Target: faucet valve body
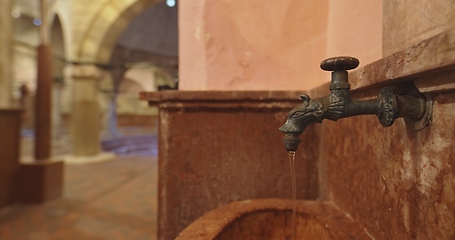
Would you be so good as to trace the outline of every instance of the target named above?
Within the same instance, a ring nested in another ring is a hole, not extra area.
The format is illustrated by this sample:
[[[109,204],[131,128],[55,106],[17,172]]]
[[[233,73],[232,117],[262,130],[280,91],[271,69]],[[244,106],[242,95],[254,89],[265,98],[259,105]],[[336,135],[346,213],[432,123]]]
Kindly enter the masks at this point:
[[[303,103],[289,111],[287,122],[278,129],[286,134],[283,140],[286,150],[291,151],[296,151],[300,141],[299,135],[302,134],[306,127],[313,123],[321,123],[323,119],[327,119],[335,121],[341,118],[345,118],[353,116],[375,114],[383,126],[388,127],[392,125],[397,118],[403,117],[408,124],[415,130],[420,130],[427,126],[431,122],[432,106],[431,94],[421,94],[416,88],[411,94],[401,95],[396,95],[391,88],[381,88],[378,98],[370,100],[355,100],[351,99],[347,71],[356,68],[359,64],[358,59],[351,57],[334,57],[322,61],[321,66],[322,70],[332,71],[332,78],[330,88],[331,93],[328,96],[313,100],[306,94],[301,96]]]
[[[378,118],[380,122],[384,127],[388,127],[392,125],[397,117],[397,102],[394,94],[391,89],[387,88],[382,88],[378,97],[379,112],[377,114]]]
[[[285,145],[285,147],[287,151],[291,151],[295,152],[297,150],[298,146],[300,143],[300,138],[298,134],[287,134],[283,137],[283,141]]]

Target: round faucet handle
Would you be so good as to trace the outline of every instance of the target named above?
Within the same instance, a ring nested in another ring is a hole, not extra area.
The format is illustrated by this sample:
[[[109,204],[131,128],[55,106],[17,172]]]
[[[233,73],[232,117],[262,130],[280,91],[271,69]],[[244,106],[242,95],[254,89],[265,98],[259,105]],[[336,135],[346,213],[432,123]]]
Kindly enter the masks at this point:
[[[344,71],[354,69],[359,66],[359,61],[357,58],[346,56],[340,56],[338,57],[334,57],[323,60],[320,65],[321,69],[325,70],[326,71]]]

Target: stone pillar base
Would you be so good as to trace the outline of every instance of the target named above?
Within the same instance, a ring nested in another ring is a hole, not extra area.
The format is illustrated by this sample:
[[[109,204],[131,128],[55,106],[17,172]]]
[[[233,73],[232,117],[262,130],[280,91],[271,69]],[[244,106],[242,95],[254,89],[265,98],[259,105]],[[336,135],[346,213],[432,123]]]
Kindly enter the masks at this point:
[[[10,109],[0,108],[0,208],[9,205],[15,201],[16,181],[16,177],[20,167],[19,159],[20,153],[20,125],[21,111],[18,109]]]
[[[64,165],[63,161],[48,160],[44,161],[40,161],[28,163],[21,163],[21,165],[18,176],[18,186],[16,195],[19,202],[28,203],[42,203],[46,201],[56,199],[62,197],[63,193],[63,187]]]
[[[90,156],[75,156],[71,155],[63,156],[62,157],[67,164],[88,164],[99,163],[108,161],[112,160],[115,156],[115,153],[102,152],[98,154]]]

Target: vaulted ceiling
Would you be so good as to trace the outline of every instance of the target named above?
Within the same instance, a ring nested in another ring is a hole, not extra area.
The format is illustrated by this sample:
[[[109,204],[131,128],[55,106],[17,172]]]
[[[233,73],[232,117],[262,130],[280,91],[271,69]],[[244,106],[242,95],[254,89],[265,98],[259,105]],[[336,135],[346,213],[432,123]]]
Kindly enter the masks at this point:
[[[130,49],[156,54],[175,57],[178,57],[178,31],[177,24],[178,5],[172,7],[168,7],[165,2],[161,2],[146,10],[131,23],[120,37],[117,44]]]
[[[117,45],[123,49],[127,49],[131,51],[137,51],[142,53],[149,53],[153,55],[164,56],[167,58],[177,58],[178,54],[178,30],[177,26],[178,22],[177,16],[178,12],[178,5],[171,7],[167,6],[165,1],[163,1],[147,9],[133,21],[131,23],[117,41]],[[14,21],[14,37],[16,42],[25,44],[31,46],[36,46],[39,44],[38,27],[32,23],[34,18],[40,18],[40,7],[39,0],[13,0],[13,11],[19,11],[21,16]],[[47,0],[50,7],[59,0]],[[129,59],[124,59],[127,63]]]

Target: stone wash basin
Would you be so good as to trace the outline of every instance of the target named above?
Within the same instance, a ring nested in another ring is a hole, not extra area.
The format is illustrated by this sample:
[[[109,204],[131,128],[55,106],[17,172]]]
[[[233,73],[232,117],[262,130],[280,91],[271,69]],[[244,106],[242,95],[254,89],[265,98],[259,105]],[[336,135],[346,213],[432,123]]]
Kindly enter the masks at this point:
[[[210,211],[187,227],[175,240],[191,240],[195,239],[202,240],[240,240],[244,239],[253,240],[292,240],[292,201],[279,199],[260,199],[256,200],[250,200],[232,203],[226,206]],[[357,223],[356,223],[331,202],[309,201],[297,201],[296,230],[296,239],[371,239]]]

